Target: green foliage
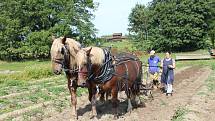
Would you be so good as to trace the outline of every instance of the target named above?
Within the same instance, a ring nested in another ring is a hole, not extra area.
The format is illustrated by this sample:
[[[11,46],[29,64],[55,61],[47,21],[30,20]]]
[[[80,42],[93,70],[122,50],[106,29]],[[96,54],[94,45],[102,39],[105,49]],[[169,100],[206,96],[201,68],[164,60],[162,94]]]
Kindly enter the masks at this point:
[[[148,7],[147,9],[144,5],[138,4],[132,9],[132,10],[129,16],[129,27],[128,29],[130,33],[131,38],[133,38],[134,44],[139,50],[145,50],[142,48],[150,48],[150,41],[148,39],[148,32],[149,22],[148,13],[149,15]]]
[[[187,109],[183,107],[179,107],[176,111],[172,119],[170,120],[173,121],[183,121],[184,117],[183,116],[189,111]]]
[[[53,93],[51,94],[58,95],[63,92],[66,92],[68,90],[64,88],[66,87],[54,87],[52,88],[47,89],[50,90],[48,91]]]
[[[0,96],[10,95],[11,94],[15,94],[14,96],[0,99],[1,108],[0,113],[1,114],[3,114],[11,112],[15,110],[23,109],[29,107],[33,106],[36,104],[51,101],[51,105],[55,107],[57,111],[61,111],[65,109],[70,107],[71,102],[70,101],[70,96],[69,91],[66,85],[66,79],[64,76],[64,79],[58,78],[46,79],[38,81],[14,81],[8,81],[8,80],[1,83],[0,84]],[[23,114],[21,112],[20,117],[25,117],[30,119],[34,118],[38,116],[37,113],[39,113],[37,110],[44,112],[47,108],[45,104],[45,108],[44,106],[39,108],[33,109],[33,108],[29,111]],[[83,94],[88,92],[89,91],[85,88],[78,88],[77,93],[78,96],[81,96]],[[16,120],[17,118],[15,115],[14,117],[10,117],[11,120]],[[26,94],[25,94],[25,90],[31,92]],[[24,93],[20,95],[16,95],[15,93]]]
[[[115,48],[116,49],[119,51],[125,52],[130,51],[131,52],[136,50],[136,48],[131,41],[132,40],[122,40],[124,41],[119,41],[113,42],[109,41],[111,42],[104,42],[103,41],[102,46]]]
[[[4,83],[6,87],[7,86],[20,86],[24,85],[24,82],[23,81],[15,80],[8,80]]]
[[[206,82],[207,87],[210,92],[215,92],[215,64],[213,63],[211,67],[212,71],[212,72]]]
[[[28,61],[24,62],[19,62],[21,63],[16,62],[3,64],[0,64],[0,66],[2,69],[6,69],[4,68],[11,70],[18,70],[17,72],[15,71],[14,73],[4,74],[5,73],[0,74],[0,82],[5,81],[11,80],[13,83],[13,81],[22,80],[28,81],[29,80],[37,79],[49,77],[54,75],[51,69],[51,65],[49,61],[42,62],[32,61]],[[10,65],[12,66],[7,66]]]
[[[214,19],[214,7],[215,2],[212,0],[204,0],[200,1],[192,0],[169,0],[165,1],[161,0],[153,0],[147,8],[141,5],[137,5],[133,8],[131,13],[129,17],[130,27],[130,31],[133,36],[140,39],[137,40],[142,44],[140,46],[146,49],[155,49],[159,51],[163,51],[168,50],[178,51],[195,50],[200,48],[204,48],[207,46],[204,38],[208,35],[208,31],[214,27],[209,27]]]
[[[93,23],[90,21],[94,18],[92,12],[96,9],[96,5],[93,2],[93,0],[57,0],[2,0],[0,2],[0,55],[0,59],[15,60],[25,59],[40,58],[45,58],[49,57],[49,54],[51,43],[50,35],[65,36],[79,38],[85,43],[89,42],[89,40],[95,36],[95,29]]]
[[[22,71],[27,67],[34,66],[32,65],[43,66],[49,66],[49,68],[51,64],[50,60],[46,61],[47,60],[43,61],[33,60],[35,61],[25,61],[15,62],[11,62],[1,61],[0,64],[0,70],[7,70],[18,71]]]

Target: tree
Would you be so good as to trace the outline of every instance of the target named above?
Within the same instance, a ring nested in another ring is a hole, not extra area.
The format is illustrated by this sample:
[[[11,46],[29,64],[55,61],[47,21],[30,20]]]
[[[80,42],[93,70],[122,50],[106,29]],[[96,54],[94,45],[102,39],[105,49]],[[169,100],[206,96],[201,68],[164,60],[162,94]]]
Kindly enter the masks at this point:
[[[148,42],[148,26],[149,28],[148,20],[149,22],[148,14],[148,10],[145,6],[140,4],[136,4],[136,5],[132,10],[130,14],[128,20],[129,18],[129,27],[128,29],[131,35],[135,35],[134,38],[137,41],[134,41],[136,46],[137,44],[138,48],[141,48],[143,45],[144,47],[147,46],[147,47],[151,44],[148,44],[149,40]]]
[[[209,19],[208,23],[209,21],[209,33],[208,34],[210,38],[212,46],[212,48],[215,48],[215,2],[212,2],[211,0],[210,8],[212,8],[214,9],[211,9],[212,17],[213,18]]]
[[[95,37],[95,29],[93,24],[91,21],[94,17],[92,13],[96,9],[96,5],[93,2],[93,0],[9,0],[1,0],[0,3],[0,42],[1,40],[0,49],[0,59],[13,59],[34,58],[40,58],[49,56],[50,43],[47,39],[53,34],[57,36],[63,36],[65,35],[69,37],[80,37],[86,40]],[[45,46],[39,46],[43,44]],[[37,49],[33,48],[36,47]]]
[[[204,39],[208,34],[210,24],[209,20],[211,20],[213,16],[211,10],[211,4],[214,4],[213,0],[157,0],[153,0],[147,8],[148,12],[147,11],[148,24],[146,25],[148,29],[149,41],[150,46],[148,48],[152,48],[160,51],[171,50],[175,51],[188,50],[193,50],[206,47],[206,43],[205,43]],[[138,21],[144,21],[146,20],[140,17]],[[143,30],[138,30],[139,31],[135,33],[139,33],[144,32]],[[131,18],[135,18],[135,16],[131,14]],[[136,24],[141,25],[137,21]],[[136,26],[132,26],[133,29]],[[138,12],[138,10],[135,11]]]

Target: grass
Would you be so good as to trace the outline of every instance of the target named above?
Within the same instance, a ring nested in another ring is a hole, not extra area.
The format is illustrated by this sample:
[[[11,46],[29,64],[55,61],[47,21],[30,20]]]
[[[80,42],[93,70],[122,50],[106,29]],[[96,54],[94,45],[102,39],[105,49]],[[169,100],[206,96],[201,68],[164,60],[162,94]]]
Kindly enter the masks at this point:
[[[166,106],[168,104],[166,102],[160,99],[160,105],[162,106]]]
[[[38,79],[50,77],[54,75],[51,69],[51,66],[49,65],[44,64],[46,65],[41,64],[43,65],[38,65],[34,64],[36,65],[26,66],[25,69],[24,67],[22,71],[14,73],[8,74],[0,74],[0,84],[2,81],[15,80],[20,80],[18,81],[22,80],[26,81],[34,79]]]
[[[12,62],[0,61],[0,70],[6,70],[19,71],[23,71],[23,69],[27,68],[25,67],[30,67],[34,65],[43,66],[50,66],[51,64],[51,62],[49,61],[41,61],[36,60],[32,61],[26,61],[16,62]]]
[[[30,112],[25,113],[23,116],[23,120],[26,121],[31,121],[32,119],[30,118],[35,117],[36,117],[36,120],[42,120],[44,116],[45,113],[42,109],[38,108],[39,109],[35,109]]]
[[[208,50],[202,49],[198,50],[189,52],[181,52],[177,54],[188,54],[186,53],[193,54],[209,54]]]
[[[34,82],[34,83],[26,81],[20,81],[16,80],[10,81],[11,80],[7,81],[6,81],[0,84],[0,96],[6,95],[14,92],[18,93],[20,92],[32,90],[34,89],[35,90],[41,90],[43,88],[47,88],[58,85],[64,85],[66,81],[64,80],[66,79],[61,79],[66,77],[59,76],[59,78],[51,79],[39,82]]]
[[[48,101],[53,101],[54,104],[56,108],[57,111],[57,108],[59,112],[63,110],[65,108],[69,106],[64,104],[70,104],[70,101],[64,97],[70,96],[69,95],[69,92],[66,85],[65,84],[66,81],[61,79],[60,81],[56,81],[50,85],[51,84],[47,82],[51,82],[52,80],[42,82],[38,82],[32,83],[24,81],[22,82],[5,82],[6,84],[4,85],[10,87],[13,89],[5,91],[6,89],[8,88],[1,85],[2,87],[1,89],[0,87],[1,97],[3,95],[13,94],[11,93],[16,92],[17,92],[17,89],[20,92],[31,90],[32,90],[32,86],[35,86],[33,93],[23,94],[25,95],[16,96],[12,98],[8,98],[0,99],[1,108],[0,113],[0,114],[7,113],[12,111],[21,109],[27,107],[32,106],[32,105]],[[83,93],[87,93],[87,89],[83,88],[78,88],[77,92],[77,96],[81,96]],[[62,84],[66,86],[58,87],[58,86],[60,82]],[[2,91],[4,91],[6,92],[1,92]]]
[[[183,107],[179,107],[175,112],[174,116],[172,117],[171,121],[183,121],[184,120],[184,116],[187,115],[185,114],[189,112],[188,109],[187,109]]]
[[[67,101],[63,100],[56,100],[54,101],[54,105],[55,109],[59,112],[62,112],[64,108],[68,107],[70,102],[71,101],[65,100]]]
[[[106,42],[101,45],[102,46],[115,48],[119,51],[133,51],[135,49],[133,45],[130,41],[131,40],[125,40],[121,41],[111,42]]]
[[[68,92],[67,88],[63,87],[55,87],[51,88],[48,88],[48,91],[55,95],[60,95],[60,93],[64,92],[64,94],[67,90]]]
[[[210,92],[215,92],[215,66],[211,66],[213,67],[211,67],[213,71],[212,72],[212,73],[206,81],[206,83],[207,87]],[[215,65],[215,63],[213,64],[214,65]]]

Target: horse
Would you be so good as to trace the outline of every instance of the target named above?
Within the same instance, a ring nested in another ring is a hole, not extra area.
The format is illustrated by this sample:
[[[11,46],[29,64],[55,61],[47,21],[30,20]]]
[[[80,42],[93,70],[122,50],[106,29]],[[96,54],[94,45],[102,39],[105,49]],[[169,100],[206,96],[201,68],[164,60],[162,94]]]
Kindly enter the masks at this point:
[[[140,90],[141,81],[142,73],[142,62],[134,55],[127,53],[114,56],[112,56],[109,50],[100,48],[98,47],[88,47],[78,50],[76,56],[76,60],[78,68],[78,84],[80,84],[88,88],[89,96],[89,101],[91,102],[92,110],[92,118],[96,118],[97,114],[96,107],[96,100],[99,93],[104,94],[104,92],[111,92],[112,100],[112,106],[114,117],[114,118],[118,119],[118,92],[121,91],[125,91],[128,99],[128,103],[127,112],[130,112],[132,109],[131,99],[133,96],[133,99],[138,99],[135,97],[139,96]],[[140,97],[138,101],[137,104],[140,104]]]
[[[63,69],[65,69],[64,70],[66,74],[68,84],[67,82],[67,84],[71,97],[72,111],[72,115],[74,115],[74,117],[78,118],[77,115],[76,105],[77,105],[76,93],[77,87],[77,74],[78,76],[76,69],[77,69],[77,65],[75,60],[76,54],[74,50],[78,50],[81,48],[81,44],[78,42],[70,38],[62,37],[58,38],[52,37],[52,41],[51,52],[50,50],[51,56],[52,68],[53,72],[57,75],[61,74]]]

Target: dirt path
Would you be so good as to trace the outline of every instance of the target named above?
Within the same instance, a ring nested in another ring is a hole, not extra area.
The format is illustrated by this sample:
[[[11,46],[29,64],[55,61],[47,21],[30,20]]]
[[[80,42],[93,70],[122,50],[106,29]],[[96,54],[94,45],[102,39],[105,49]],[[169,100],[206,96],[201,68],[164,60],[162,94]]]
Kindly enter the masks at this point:
[[[176,81],[174,85],[174,93],[173,97],[167,97],[163,94],[156,93],[155,98],[153,101],[148,103],[146,108],[145,108],[142,110],[138,110],[138,113],[144,112],[141,117],[138,118],[147,121],[170,121],[175,112],[176,109],[181,106],[182,107],[186,106],[190,101],[192,97],[196,92],[204,83],[204,82],[208,77],[210,74],[211,70],[206,68],[203,69],[203,68],[192,67],[192,68],[187,69],[176,75],[175,79]]]
[[[117,120],[122,121],[170,121],[175,112],[176,109],[180,106],[184,106],[188,104],[193,96],[204,83],[205,80],[207,79],[211,72],[211,70],[207,68],[191,67],[183,69],[181,69],[175,76],[174,91],[174,95],[171,97],[167,97],[163,94],[158,91],[154,93],[154,100],[146,102],[146,107],[144,108],[138,108],[133,110],[131,114],[125,112],[127,105],[126,101],[124,101],[120,102],[119,107],[119,111],[121,114],[120,118]],[[78,107],[79,107],[78,111],[79,119],[80,121],[89,120],[91,116],[90,105],[88,99],[87,101],[87,96],[83,96],[80,98],[78,98]],[[102,121],[111,121],[113,120],[113,116],[111,110],[111,104],[108,100],[105,104],[97,106],[98,115],[98,119]],[[54,121],[67,121],[73,118],[71,116],[71,111],[70,109],[66,109],[61,113],[59,114],[46,119],[44,120],[47,121],[51,120]]]

